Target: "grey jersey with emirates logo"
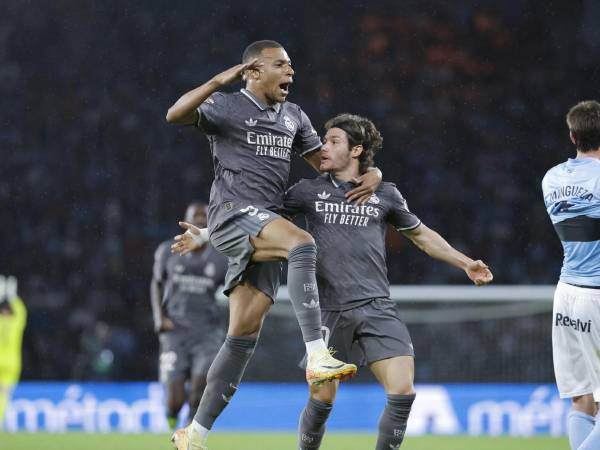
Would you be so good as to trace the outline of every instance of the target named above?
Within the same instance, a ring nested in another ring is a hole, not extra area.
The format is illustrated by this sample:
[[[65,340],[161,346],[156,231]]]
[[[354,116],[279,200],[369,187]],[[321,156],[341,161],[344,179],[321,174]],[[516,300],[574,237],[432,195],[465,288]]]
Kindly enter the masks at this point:
[[[189,253],[183,256],[171,253],[170,248],[172,241],[165,241],[156,249],[153,271],[153,277],[163,285],[163,293],[162,306],[165,315],[174,322],[177,330],[184,330],[205,334],[216,327],[224,328],[224,321],[216,303],[215,296],[218,286],[223,284],[227,268],[226,258],[208,244],[203,251]]]
[[[386,227],[388,223],[400,230],[408,230],[416,228],[421,223],[417,216],[410,212],[404,199],[393,183],[383,182],[371,197],[366,205],[356,206],[346,201],[345,194],[355,186],[350,183],[338,182],[327,174],[311,180],[303,179],[288,190],[285,197],[286,215],[303,214],[306,220],[307,229],[314,238],[318,247],[317,266],[317,280],[321,309],[327,311],[343,311],[357,307],[379,297],[389,297],[389,282],[387,278],[385,243]]]
[[[212,153],[215,175],[210,194],[208,225],[210,232],[237,215],[243,214],[240,210],[249,206],[267,209],[277,212],[282,208],[284,195],[288,180],[292,153],[302,156],[321,147],[321,141],[308,118],[298,105],[288,102],[267,106],[243,88],[240,92],[228,93],[215,92],[198,109],[199,116],[197,125],[207,134]]]

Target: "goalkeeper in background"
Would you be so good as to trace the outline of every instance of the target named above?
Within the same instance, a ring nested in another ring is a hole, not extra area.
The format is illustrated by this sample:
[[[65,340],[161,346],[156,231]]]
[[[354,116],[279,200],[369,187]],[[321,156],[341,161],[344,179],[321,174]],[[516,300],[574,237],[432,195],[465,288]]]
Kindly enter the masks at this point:
[[[12,391],[19,378],[21,370],[21,359],[22,339],[26,321],[26,309],[24,304],[17,294],[17,282],[16,278],[11,276],[7,277],[0,275],[0,429],[2,429],[4,418],[4,413]]]

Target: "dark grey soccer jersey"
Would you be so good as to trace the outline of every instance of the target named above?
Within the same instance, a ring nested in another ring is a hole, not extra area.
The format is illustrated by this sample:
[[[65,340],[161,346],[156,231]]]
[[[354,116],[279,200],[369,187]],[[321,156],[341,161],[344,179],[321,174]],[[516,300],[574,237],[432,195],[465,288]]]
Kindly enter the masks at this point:
[[[208,224],[211,232],[220,225],[237,215],[243,214],[240,210],[249,206],[277,211],[281,209],[289,174],[292,152],[302,156],[321,147],[321,141],[305,113],[295,104],[288,102],[271,106],[264,105],[249,92],[243,89],[239,92],[231,93],[214,93],[198,108],[199,116],[198,125],[207,135],[210,143],[213,159],[215,175],[210,196]]]
[[[156,250],[153,271],[153,277],[164,285],[164,293],[162,301],[166,316],[172,320],[178,329],[184,328],[202,333],[209,327],[223,326],[223,322],[215,300],[216,287],[223,284],[227,268],[226,258],[209,245],[201,253],[193,252],[183,256],[170,253],[171,241],[165,241]]]
[[[416,228],[421,222],[407,207],[404,199],[393,183],[382,183],[366,205],[356,206],[346,201],[345,194],[355,186],[350,183],[339,183],[327,174],[312,180],[303,179],[288,190],[285,197],[285,206],[287,215],[304,214],[307,224],[307,229],[314,238],[318,247],[317,266],[317,280],[322,310],[339,311],[355,308],[375,297],[389,297],[389,283],[387,276],[385,245],[385,234],[387,222],[399,230],[408,230]]]

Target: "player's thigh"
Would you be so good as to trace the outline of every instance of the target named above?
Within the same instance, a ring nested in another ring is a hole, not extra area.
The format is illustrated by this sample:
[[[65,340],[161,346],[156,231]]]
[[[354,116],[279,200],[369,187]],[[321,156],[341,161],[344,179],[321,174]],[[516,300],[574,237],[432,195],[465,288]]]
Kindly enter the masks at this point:
[[[273,300],[267,295],[256,287],[248,280],[245,280],[236,285],[229,295],[229,321],[228,334],[232,336],[239,336],[258,335],[265,317],[269,310]]]
[[[409,395],[414,393],[414,357],[410,356],[399,356],[373,362],[369,366],[371,370],[384,389],[387,394]]]
[[[596,384],[585,355],[586,351],[581,339],[581,326],[576,326],[578,319],[580,324],[586,317],[579,312],[575,312],[574,307],[580,292],[579,288],[559,283],[555,292],[553,308],[552,339],[553,360],[556,382],[561,398],[571,398],[593,393]]]
[[[335,401],[336,396],[339,385],[339,380],[333,380],[335,381],[323,383],[319,385],[309,385],[309,394],[312,399],[331,404]]]
[[[271,261],[274,259],[287,259],[289,251],[295,247],[305,244],[314,243],[312,236],[289,221],[283,218],[279,218],[267,224],[256,237],[251,237],[251,242],[255,250],[252,256],[252,261]]]

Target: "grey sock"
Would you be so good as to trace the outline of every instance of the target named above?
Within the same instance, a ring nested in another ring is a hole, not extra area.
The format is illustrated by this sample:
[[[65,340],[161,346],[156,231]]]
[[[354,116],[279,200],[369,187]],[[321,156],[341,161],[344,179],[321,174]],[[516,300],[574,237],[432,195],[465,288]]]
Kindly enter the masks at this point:
[[[407,422],[412,405],[415,398],[415,394],[409,395],[399,395],[387,394],[388,401],[380,418],[379,425],[379,429],[376,450],[396,450],[400,448],[406,430]]]
[[[333,405],[310,398],[301,414],[299,424],[299,450],[315,450],[320,448],[321,442],[326,429],[325,424]]]
[[[253,337],[241,337],[227,336],[225,341],[211,365],[207,375],[207,384],[194,418],[194,420],[207,429],[211,429],[216,419],[227,405],[236,391],[248,363],[255,349],[257,339]]]
[[[304,244],[293,248],[289,253],[288,258],[288,272],[287,283],[289,294],[303,337],[304,342],[314,341],[322,338],[320,305],[315,273],[316,267],[316,246],[313,244]]]

